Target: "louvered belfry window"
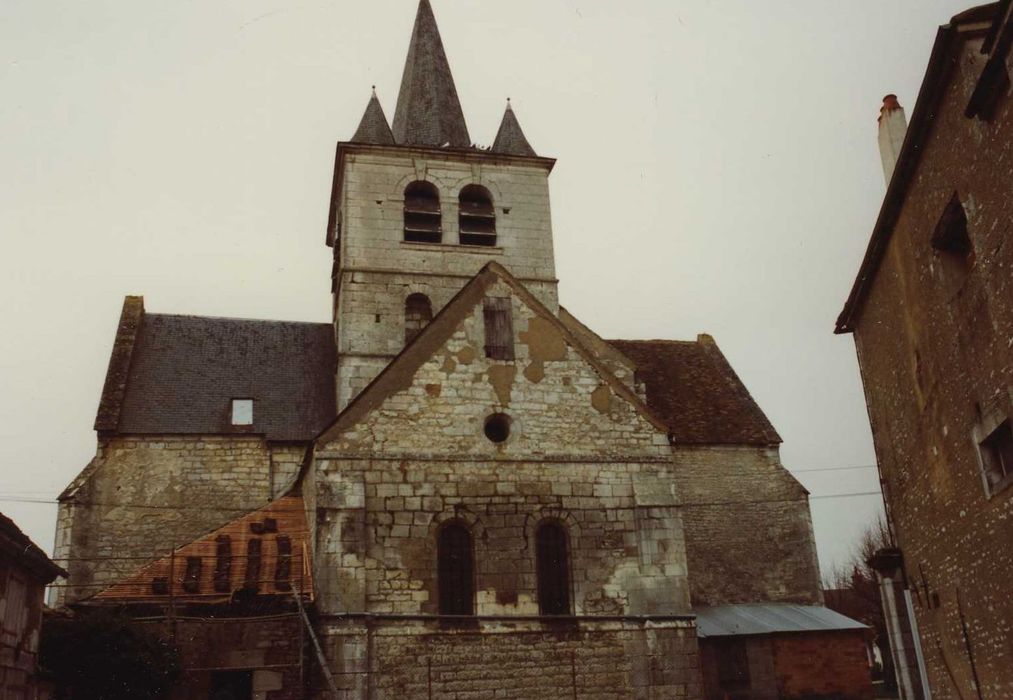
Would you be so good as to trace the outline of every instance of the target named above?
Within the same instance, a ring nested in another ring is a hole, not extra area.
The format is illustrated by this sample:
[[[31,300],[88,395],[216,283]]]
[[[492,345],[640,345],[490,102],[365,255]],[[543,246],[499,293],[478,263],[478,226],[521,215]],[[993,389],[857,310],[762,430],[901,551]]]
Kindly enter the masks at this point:
[[[459,523],[451,523],[442,528],[439,533],[437,542],[439,610],[440,615],[456,615],[469,616],[474,614],[474,591],[472,541],[471,534],[465,526]]]
[[[544,615],[570,615],[570,583],[568,545],[565,530],[561,524],[551,521],[541,524],[536,533],[537,572],[540,613]]]
[[[460,244],[467,245],[486,246],[491,247],[496,246],[497,242],[495,210],[491,195],[487,189],[479,185],[469,185],[463,188],[459,196],[459,212]]]
[[[487,298],[484,304],[485,349],[487,358],[502,360],[513,360],[515,356],[510,298]]]
[[[417,181],[408,185],[404,193],[404,240],[408,242],[427,243],[440,243],[442,238],[442,224],[439,193],[435,185],[424,181]]]

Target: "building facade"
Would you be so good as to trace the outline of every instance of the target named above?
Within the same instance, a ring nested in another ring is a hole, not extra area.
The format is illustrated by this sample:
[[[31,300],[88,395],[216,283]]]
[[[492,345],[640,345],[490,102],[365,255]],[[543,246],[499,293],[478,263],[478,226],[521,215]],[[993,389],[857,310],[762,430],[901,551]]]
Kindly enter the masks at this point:
[[[452,698],[736,698],[871,697],[861,625],[823,608],[807,493],[780,463],[778,435],[708,335],[689,342],[604,340],[559,305],[547,183],[555,161],[536,154],[509,105],[491,149],[473,147],[429,1],[421,0],[392,124],[374,94],[352,139],[337,146],[326,239],[333,256],[333,324],[301,324],[149,314],[138,297],[125,300],[96,424],[97,456],[61,497],[56,555],[68,558],[72,579],[61,601],[81,609],[111,605],[143,612],[148,622],[174,629],[188,671],[178,697],[201,697],[229,682],[233,697]],[[203,649],[210,638],[221,639],[213,656]]]
[[[917,634],[906,645],[913,653],[897,665],[908,670],[907,697],[960,698],[1013,698],[1013,599],[1006,590],[1013,568],[1013,436],[1010,429],[1013,412],[1013,251],[1009,242],[1013,231],[1013,106],[1009,93],[1013,27],[1008,0],[963,12],[940,30],[909,127],[892,95],[884,106],[880,140],[889,187],[872,239],[849,300],[837,323],[837,333],[853,333],[859,358],[887,506],[897,550],[882,552],[876,564],[908,594],[891,601],[900,616],[913,615]],[[923,675],[929,691],[916,687]]]
[[[44,592],[47,585],[66,574],[8,518],[0,513],[0,700],[39,700],[48,696],[36,673],[40,631],[42,622]]]

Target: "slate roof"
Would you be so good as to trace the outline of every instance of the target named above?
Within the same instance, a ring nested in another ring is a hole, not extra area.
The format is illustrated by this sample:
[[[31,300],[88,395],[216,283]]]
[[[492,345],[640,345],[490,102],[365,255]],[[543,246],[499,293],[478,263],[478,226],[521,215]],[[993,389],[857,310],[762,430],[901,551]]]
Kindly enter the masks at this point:
[[[142,313],[141,323],[129,355],[129,370],[115,431],[122,434],[218,434],[238,432],[231,425],[230,407],[232,398],[254,398],[254,422],[252,428],[238,430],[265,435],[267,439],[282,441],[309,441],[334,419],[336,355],[332,325],[153,314]]]
[[[497,153],[520,156],[536,156],[536,153],[527,140],[516,117],[509,100],[505,112],[491,151]]]
[[[809,606],[793,604],[756,603],[752,604],[736,604],[694,608],[697,618],[697,636],[703,638],[822,631],[867,630],[865,625],[823,606]]]
[[[607,341],[636,364],[638,378],[645,383],[647,404],[652,411],[668,423],[673,444],[740,444],[767,445],[780,444],[781,438],[753,399],[710,336],[700,336],[697,341],[639,340],[611,340]]]
[[[394,145],[394,137],[378,98],[374,90],[358,128],[352,138],[350,142],[376,145]]]
[[[439,147],[470,148],[471,141],[448,61],[429,0],[420,1],[404,70],[392,127],[394,138],[398,144]]]
[[[36,574],[44,583],[49,583],[58,576],[67,577],[67,572],[57,565],[46,555],[44,551],[31,541],[10,518],[0,512],[0,555],[11,560],[15,563]]]

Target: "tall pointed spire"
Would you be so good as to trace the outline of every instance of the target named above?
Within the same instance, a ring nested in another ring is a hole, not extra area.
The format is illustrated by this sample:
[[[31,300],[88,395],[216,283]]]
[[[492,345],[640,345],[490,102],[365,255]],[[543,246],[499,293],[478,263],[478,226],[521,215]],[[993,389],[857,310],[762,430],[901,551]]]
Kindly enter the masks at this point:
[[[377,96],[374,85],[372,95],[358,128],[352,138],[351,142],[377,145],[394,145],[395,142],[384,112]]]
[[[429,0],[420,0],[402,80],[393,122],[393,136],[398,144],[466,148],[471,144],[462,109],[436,22]]]
[[[536,156],[536,153],[527,140],[524,134],[508,99],[507,106],[500,126],[492,148],[492,152],[521,156]]]

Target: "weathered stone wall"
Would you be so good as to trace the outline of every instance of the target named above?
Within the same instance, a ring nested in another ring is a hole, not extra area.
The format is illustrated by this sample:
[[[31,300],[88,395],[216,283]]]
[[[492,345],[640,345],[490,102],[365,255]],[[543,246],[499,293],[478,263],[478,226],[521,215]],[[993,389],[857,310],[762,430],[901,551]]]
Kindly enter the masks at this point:
[[[547,171],[543,166],[505,164],[494,159],[465,161],[458,156],[392,151],[346,154],[338,214],[341,228],[339,247],[339,276],[335,307],[340,363],[338,381],[339,407],[343,407],[404,345],[404,303],[410,293],[427,294],[436,313],[489,260],[497,260],[519,278],[553,311],[558,307],[552,240]],[[443,244],[424,244],[404,242],[404,188],[416,179],[431,182],[439,189],[442,214]],[[458,245],[458,194],[468,184],[481,184],[492,193],[496,214],[497,246],[493,248]]]
[[[695,632],[690,621],[672,621],[647,624],[632,621],[590,622],[571,625],[518,621],[488,622],[469,628],[452,629],[430,622],[402,622],[374,620],[366,624],[328,622],[321,626],[327,655],[336,660],[335,678],[346,698],[384,698],[484,700],[507,698],[530,700],[579,697],[586,700],[670,698],[685,699],[701,697]]]
[[[102,439],[95,459],[80,479],[72,498],[60,504],[57,561],[69,571],[68,588],[61,588],[55,602],[68,602],[99,592],[104,586],[167,554],[174,547],[181,546],[271,501],[271,450],[261,437],[199,437],[155,436]],[[282,462],[291,455],[281,454]]]
[[[575,614],[664,614],[688,611],[684,538],[667,435],[610,385],[547,319],[514,297],[515,361],[490,360],[484,355],[482,303],[473,307],[444,346],[405,380],[405,388],[386,397],[356,423],[318,450],[316,465],[318,602],[324,612],[436,613],[435,543],[438,526],[450,519],[464,520],[475,537],[477,614],[537,614],[533,533],[540,520],[562,521],[569,536]],[[483,420],[494,411],[508,412],[512,421],[510,438],[498,445],[484,437]],[[487,293],[506,297],[510,290],[495,284]]]
[[[674,453],[676,490],[679,494],[687,551],[691,593],[694,606],[759,601],[822,604],[818,566],[807,492],[781,464],[776,448],[722,446],[692,447],[676,446]]]
[[[911,584],[934,698],[953,698],[974,694],[969,644],[985,697],[1013,697],[1013,596],[1009,596],[1009,576],[1013,566],[1013,488],[995,492],[985,486],[977,443],[992,426],[1013,415],[1013,194],[1013,101],[1006,95],[993,122],[965,118],[963,113],[987,57],[980,54],[980,35],[961,48],[962,57],[952,63],[952,73],[895,230],[859,320],[855,334],[884,487]],[[933,232],[954,191],[964,204],[973,251],[964,262],[936,251],[930,242]],[[966,642],[960,620],[962,608],[967,624]]]

